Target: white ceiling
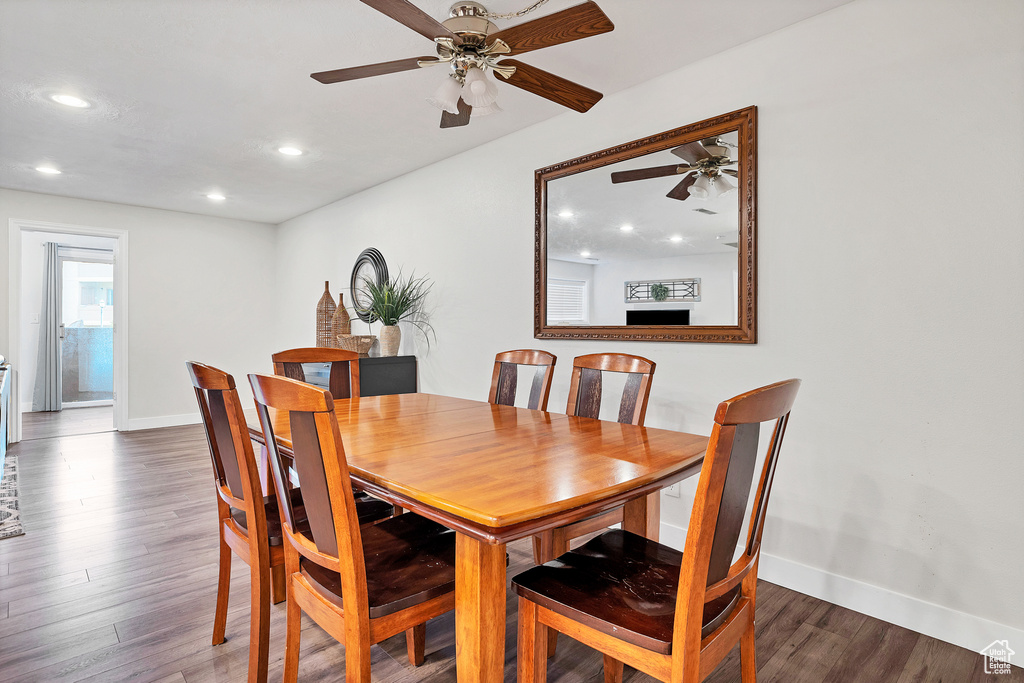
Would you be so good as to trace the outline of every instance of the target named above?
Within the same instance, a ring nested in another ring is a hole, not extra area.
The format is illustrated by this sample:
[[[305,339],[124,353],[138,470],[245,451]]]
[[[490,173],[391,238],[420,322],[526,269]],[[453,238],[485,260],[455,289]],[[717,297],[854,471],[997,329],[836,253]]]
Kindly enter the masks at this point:
[[[502,113],[473,120],[466,128],[438,129],[439,112],[424,101],[442,80],[441,67],[324,86],[308,77],[311,72],[432,54],[432,42],[354,0],[5,0],[0,7],[0,187],[259,221],[277,223],[556,115],[583,116],[513,87],[499,84]],[[608,95],[850,1],[836,0],[598,0],[617,28],[611,33],[523,55],[525,61]],[[94,103],[89,109],[70,109],[47,99],[55,92],[69,92]],[[495,22],[504,27],[577,4],[579,0],[552,0],[524,20]],[[451,0],[412,0],[437,19],[445,19]],[[513,12],[531,3],[527,0],[490,0],[485,3],[492,12]],[[285,157],[275,150],[286,143],[308,151],[302,157]],[[33,169],[44,164],[62,169],[62,175],[44,176]],[[204,196],[214,190],[229,197],[215,204]]]
[[[548,258],[596,265],[609,263],[717,253],[736,253],[736,249],[728,244],[737,242],[739,214],[738,192],[734,191],[712,199],[701,200],[691,196],[682,201],[664,196],[683,179],[681,175],[612,184],[611,172],[679,164],[680,159],[668,149],[549,181],[547,185]],[[719,137],[734,146],[739,142],[737,132],[731,132]],[[622,225],[631,225],[632,231],[622,231]],[[697,209],[708,210],[714,214],[699,213]],[[573,216],[560,216],[565,211]],[[740,158],[734,151],[731,158]]]

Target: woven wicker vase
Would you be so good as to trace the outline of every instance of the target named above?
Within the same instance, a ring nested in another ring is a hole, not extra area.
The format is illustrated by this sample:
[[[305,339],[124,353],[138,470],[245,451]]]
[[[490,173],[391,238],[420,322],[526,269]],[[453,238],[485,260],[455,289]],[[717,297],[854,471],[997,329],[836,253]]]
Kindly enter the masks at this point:
[[[335,303],[329,292],[329,282],[325,280],[325,290],[323,295],[317,305],[316,347],[332,347],[336,338],[331,335],[331,325],[336,309]]]
[[[351,318],[345,307],[343,297],[343,293],[339,293],[339,297],[337,307],[331,322],[331,347],[339,347],[338,340],[339,335],[351,335]]]
[[[379,337],[380,345],[380,355],[383,357],[392,357],[398,355],[401,339],[401,330],[399,326],[383,326],[380,331]]]

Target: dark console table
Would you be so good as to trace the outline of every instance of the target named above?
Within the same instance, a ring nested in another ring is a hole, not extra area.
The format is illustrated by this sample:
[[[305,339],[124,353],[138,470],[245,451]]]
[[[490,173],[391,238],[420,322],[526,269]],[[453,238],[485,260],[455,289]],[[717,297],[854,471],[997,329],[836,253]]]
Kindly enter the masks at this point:
[[[360,396],[373,396],[393,394],[416,393],[418,389],[417,378],[417,363],[415,355],[389,357],[363,357],[359,359],[360,389]],[[306,377],[309,382],[325,389],[328,388],[329,365],[323,363],[323,367],[312,370],[309,366],[314,364],[307,364]]]
[[[389,357],[367,357],[359,359],[360,375],[360,396],[372,396],[392,394],[416,393],[418,389],[417,380],[417,361],[414,355]]]

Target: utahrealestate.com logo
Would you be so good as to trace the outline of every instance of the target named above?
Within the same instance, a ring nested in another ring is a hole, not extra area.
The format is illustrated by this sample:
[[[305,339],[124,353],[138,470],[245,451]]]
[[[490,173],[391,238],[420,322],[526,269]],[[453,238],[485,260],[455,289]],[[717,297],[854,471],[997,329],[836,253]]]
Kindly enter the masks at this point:
[[[1015,652],[1009,648],[1008,640],[996,640],[988,646],[980,651],[984,658],[984,673],[989,674],[1011,674],[1011,665],[1010,661]]]

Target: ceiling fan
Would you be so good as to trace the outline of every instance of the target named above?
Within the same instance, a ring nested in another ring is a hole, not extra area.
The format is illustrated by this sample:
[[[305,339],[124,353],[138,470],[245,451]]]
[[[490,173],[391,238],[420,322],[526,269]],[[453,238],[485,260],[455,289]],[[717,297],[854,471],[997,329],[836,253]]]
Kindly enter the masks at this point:
[[[729,148],[735,145],[717,137],[713,137],[696,142],[688,143],[669,151],[684,160],[686,164],[677,164],[641,169],[613,172],[611,176],[612,183],[630,182],[639,180],[684,174],[686,176],[665,196],[682,201],[692,196],[699,199],[713,198],[735,190],[735,186],[726,176],[738,177],[738,171],[724,167],[738,164],[736,160],[731,159]]]
[[[450,8],[450,18],[442,22],[437,21],[407,0],[360,0],[366,4],[435,42],[437,56],[425,56],[310,74],[316,81],[328,84],[444,64],[450,65],[452,72],[429,102],[443,109],[440,127],[467,126],[471,115],[486,115],[500,110],[496,102],[498,89],[485,77],[488,69],[502,76],[509,84],[580,112],[586,112],[603,97],[600,93],[540,69],[507,57],[612,31],[614,26],[595,2],[591,1],[501,30],[488,19],[522,16],[548,0],[540,0],[522,11],[508,15],[492,14],[477,2],[458,2]]]

